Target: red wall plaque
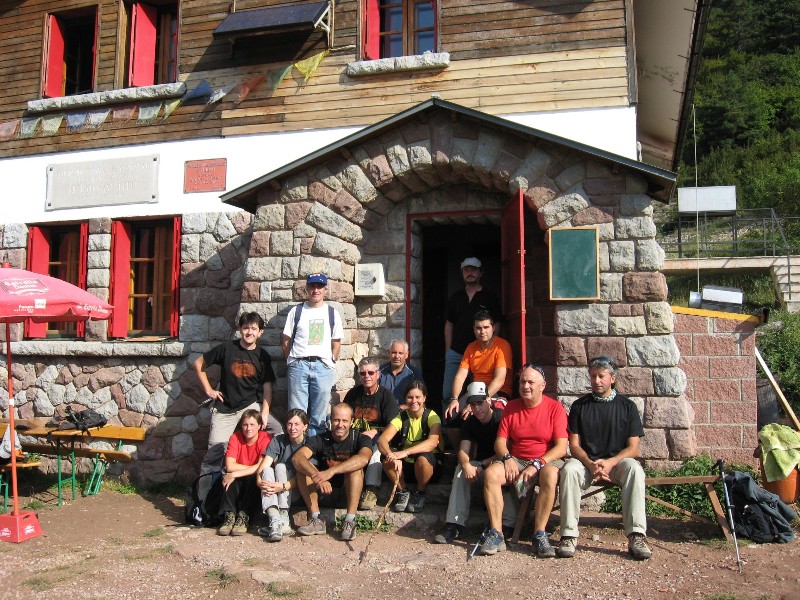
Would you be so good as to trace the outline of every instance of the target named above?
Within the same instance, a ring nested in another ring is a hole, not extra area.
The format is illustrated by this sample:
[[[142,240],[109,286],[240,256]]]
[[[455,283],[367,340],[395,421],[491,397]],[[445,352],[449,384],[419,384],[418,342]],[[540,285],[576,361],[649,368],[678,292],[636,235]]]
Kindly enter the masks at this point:
[[[190,193],[216,191],[225,191],[226,187],[227,159],[213,159],[190,161],[185,161],[184,184],[184,193]]]

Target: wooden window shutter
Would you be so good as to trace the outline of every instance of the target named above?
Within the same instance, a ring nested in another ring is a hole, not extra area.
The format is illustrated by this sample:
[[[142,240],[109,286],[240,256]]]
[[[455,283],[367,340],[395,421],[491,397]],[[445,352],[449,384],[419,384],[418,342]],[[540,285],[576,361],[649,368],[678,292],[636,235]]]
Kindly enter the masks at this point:
[[[176,216],[173,222],[172,251],[172,308],[170,316],[170,335],[177,338],[179,334],[180,301],[180,285],[181,263],[181,234],[182,220],[180,216]]]
[[[78,281],[77,285],[82,289],[87,289],[88,271],[88,222],[81,222],[79,229],[79,243],[78,254],[79,258],[78,269]],[[81,338],[85,336],[85,322],[81,321],[76,324],[76,335]]]
[[[63,97],[64,89],[65,67],[64,63],[65,39],[63,25],[56,15],[47,15],[47,45],[45,51],[43,93],[43,97]]]
[[[50,241],[49,232],[41,227],[31,226],[28,233],[28,243],[27,270],[44,275],[49,275]],[[29,338],[42,338],[46,337],[47,323],[35,323],[29,320],[25,320],[24,335]]]
[[[127,337],[130,307],[129,308],[131,252],[132,229],[130,224],[115,220],[112,224],[110,302],[113,307],[113,312],[109,328],[109,337]]]
[[[132,7],[130,44],[129,51],[130,60],[129,69],[129,85],[133,87],[154,85],[155,63],[156,53],[158,12],[156,7],[142,3],[135,3]]]
[[[379,0],[364,0],[363,20],[362,25],[363,39],[362,43],[363,47],[363,56],[365,59],[372,60],[380,58],[380,19]]]

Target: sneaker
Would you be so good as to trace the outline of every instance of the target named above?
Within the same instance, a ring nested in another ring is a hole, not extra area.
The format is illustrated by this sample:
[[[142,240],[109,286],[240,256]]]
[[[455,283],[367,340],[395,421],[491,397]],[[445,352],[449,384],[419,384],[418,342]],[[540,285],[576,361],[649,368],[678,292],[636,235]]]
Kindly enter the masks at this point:
[[[230,532],[230,536],[240,536],[244,535],[247,531],[249,527],[249,516],[244,511],[239,511],[236,515],[234,524]]]
[[[304,536],[326,534],[326,522],[321,518],[318,517],[310,519],[307,525],[298,528],[297,533]]]
[[[533,546],[533,550],[538,558],[552,558],[556,556],[556,552],[550,543],[547,533],[543,531],[536,531],[532,540]]]
[[[293,532],[289,515],[288,510],[280,510],[280,520],[282,527],[282,535],[291,535]]]
[[[455,540],[463,537],[463,527],[453,523],[446,523],[444,530],[439,534],[435,536],[434,541],[439,544],[450,544]]]
[[[349,520],[345,519],[342,524],[340,535],[340,539],[343,541],[349,541],[353,540],[356,536],[356,525],[355,520]]]
[[[282,540],[283,536],[283,532],[282,530],[283,524],[280,518],[273,518],[267,527],[260,527],[257,531],[260,536],[266,537],[268,542],[278,542]]]
[[[494,529],[490,529],[479,548],[480,555],[493,555],[500,551],[506,550],[506,545],[502,533]]]
[[[377,496],[374,490],[370,488],[366,488],[363,492],[361,496],[359,505],[358,510],[369,510],[374,509],[377,505]]]
[[[235,514],[232,512],[227,512],[224,516],[224,520],[217,530],[217,535],[224,536],[230,535],[235,524]]]
[[[425,493],[423,492],[416,491],[412,493],[410,499],[407,506],[406,511],[412,513],[418,513],[422,511],[425,505]]]
[[[408,506],[410,500],[411,494],[408,489],[399,490],[396,494],[396,498],[395,503],[393,507],[393,512],[405,512]]]
[[[648,559],[652,556],[652,552],[646,542],[646,539],[644,535],[640,533],[633,533],[628,536],[628,551],[631,556],[638,560],[644,560]]]
[[[556,550],[556,555],[561,558],[571,558],[575,555],[577,543],[577,538],[573,537],[562,537],[560,541],[559,545]]]

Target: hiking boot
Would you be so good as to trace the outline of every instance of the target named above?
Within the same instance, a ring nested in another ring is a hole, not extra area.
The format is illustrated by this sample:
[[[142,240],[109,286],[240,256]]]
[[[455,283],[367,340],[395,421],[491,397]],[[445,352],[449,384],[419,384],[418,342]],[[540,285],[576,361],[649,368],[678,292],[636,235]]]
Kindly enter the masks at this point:
[[[463,527],[453,523],[446,523],[443,531],[435,536],[434,541],[439,544],[450,544],[456,539],[463,537]]]
[[[411,494],[408,489],[399,490],[396,494],[396,498],[395,503],[393,507],[393,512],[405,512],[407,509],[410,500]]]
[[[556,552],[550,543],[547,533],[543,531],[536,531],[532,540],[533,548],[532,548],[538,558],[552,558],[556,556]]]
[[[628,537],[628,553],[634,558],[638,560],[645,560],[651,558],[652,553],[648,545],[647,545],[645,536],[640,533],[631,533]]]
[[[240,536],[244,535],[247,531],[249,527],[249,517],[246,512],[239,511],[236,515],[234,524],[230,532],[230,536]]]
[[[423,492],[415,491],[411,493],[411,496],[407,506],[406,511],[412,513],[418,513],[422,511],[425,505],[425,493]]]
[[[356,536],[357,531],[355,520],[349,520],[345,519],[342,524],[340,535],[340,539],[343,541],[349,541],[353,540]]]
[[[562,537],[556,550],[556,555],[560,558],[571,558],[575,555],[577,543],[577,538],[573,537]]]
[[[217,530],[217,535],[224,536],[230,535],[235,523],[236,518],[234,512],[226,512],[224,516],[224,520]]]
[[[318,535],[326,533],[326,523],[322,518],[319,517],[315,518],[311,518],[306,525],[298,528],[297,533],[304,536]]]
[[[369,510],[374,509],[377,505],[377,496],[374,490],[368,487],[363,492],[361,496],[359,505],[358,510]]]
[[[506,545],[502,533],[494,529],[490,529],[486,535],[485,535],[483,543],[479,546],[479,553],[483,555],[493,555],[500,551],[506,550]]]

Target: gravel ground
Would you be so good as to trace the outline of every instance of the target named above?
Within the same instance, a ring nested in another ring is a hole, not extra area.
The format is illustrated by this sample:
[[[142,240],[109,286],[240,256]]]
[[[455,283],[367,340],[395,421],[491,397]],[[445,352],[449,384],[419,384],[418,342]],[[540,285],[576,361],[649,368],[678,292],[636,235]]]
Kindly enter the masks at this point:
[[[413,529],[413,523],[392,532],[376,534],[367,556],[362,556],[370,535],[362,532],[350,543],[339,542],[332,534],[307,538],[292,536],[272,545],[255,535],[230,538],[217,537],[211,529],[193,529],[182,524],[182,508],[173,500],[162,497],[147,497],[105,490],[98,496],[78,499],[60,508],[45,507],[38,514],[44,535],[19,544],[0,544],[0,597],[5,598],[117,598],[285,598],[312,599],[397,598],[405,600],[432,598],[484,599],[488,598],[591,599],[709,598],[727,593],[743,599],[800,599],[799,542],[783,545],[748,545],[740,549],[744,562],[743,574],[737,572],[734,552],[711,526],[669,518],[654,518],[648,523],[653,559],[637,563],[626,554],[626,543],[618,516],[592,513],[583,517],[579,551],[574,559],[535,560],[526,541],[492,557],[477,556],[467,562],[468,550],[477,538],[477,531],[465,542],[444,546],[430,543],[435,531]],[[551,521],[551,530],[557,523],[557,514]]]

